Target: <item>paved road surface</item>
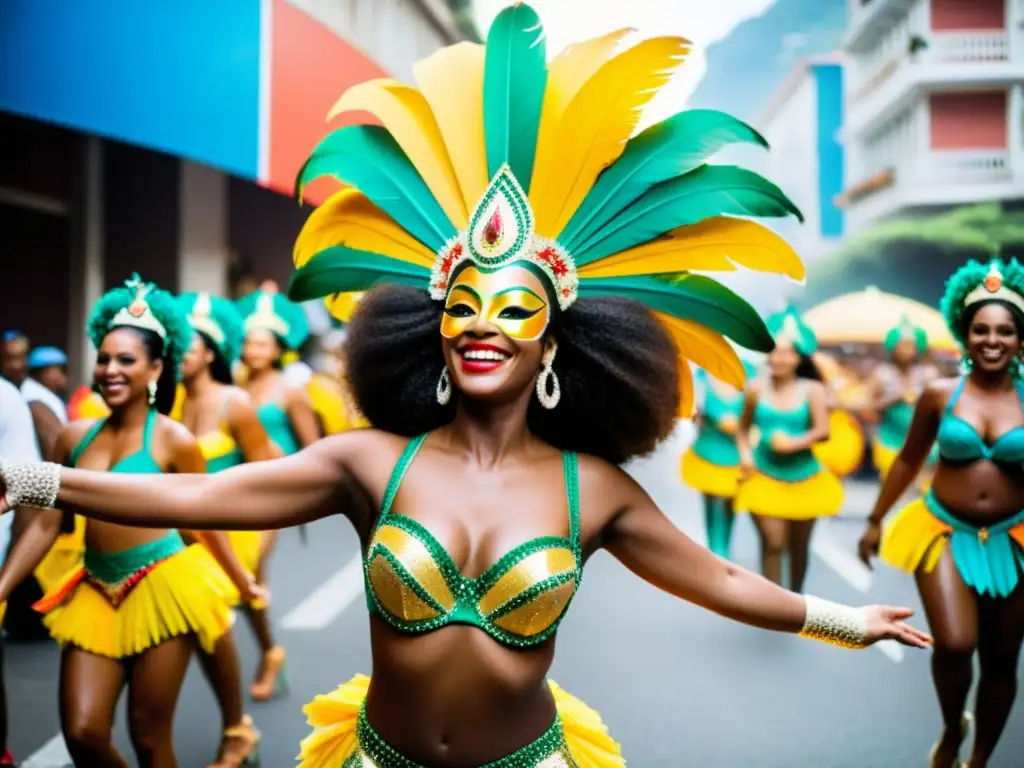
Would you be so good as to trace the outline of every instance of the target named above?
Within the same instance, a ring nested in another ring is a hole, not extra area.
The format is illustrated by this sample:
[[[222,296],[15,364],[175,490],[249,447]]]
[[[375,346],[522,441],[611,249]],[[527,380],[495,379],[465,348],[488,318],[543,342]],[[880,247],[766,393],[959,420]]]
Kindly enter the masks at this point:
[[[633,768],[689,766],[780,768],[899,768],[926,765],[927,751],[938,733],[939,719],[931,688],[927,654],[888,646],[855,653],[736,625],[653,590],[602,553],[590,562],[582,588],[561,631],[553,678],[601,711]],[[307,700],[357,672],[370,670],[366,613],[363,607],[356,538],[341,520],[328,520],[311,527],[308,549],[302,549],[295,531],[284,532],[273,566],[274,605],[281,638],[291,654],[291,696],[285,700],[250,708],[264,735],[263,768],[293,767],[298,741],[307,733],[300,707]],[[12,714],[13,747],[22,759],[35,753],[25,768],[56,768],[62,765],[56,710],[56,651],[51,645],[9,647],[7,672]],[[851,556],[861,524],[855,520],[836,520],[818,530],[808,590],[846,603],[874,601],[920,606],[911,582],[900,574],[883,568],[870,575]],[[197,668],[190,670],[175,723],[181,768],[203,767],[212,756],[218,737],[218,715]],[[702,536],[698,499],[677,481],[676,462],[685,434],[672,445],[631,470],[676,522],[693,537]],[[1024,703],[1019,702],[992,768],[1019,768],[1024,762]],[[737,524],[736,555],[742,566],[757,567],[755,539],[748,521]],[[253,669],[254,645],[245,625],[239,626],[238,637],[246,670]],[[121,718],[117,741],[128,750]],[[864,492],[850,496],[857,506],[867,503]]]

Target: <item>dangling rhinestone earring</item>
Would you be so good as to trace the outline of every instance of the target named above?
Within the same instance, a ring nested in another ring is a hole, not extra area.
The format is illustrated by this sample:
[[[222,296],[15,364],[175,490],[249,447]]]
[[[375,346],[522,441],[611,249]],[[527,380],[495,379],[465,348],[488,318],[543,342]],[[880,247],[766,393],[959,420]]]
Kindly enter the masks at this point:
[[[439,405],[447,405],[450,401],[452,393],[452,384],[447,367],[444,367],[439,378],[436,390],[436,398]]]
[[[542,370],[536,381],[536,392],[538,400],[544,409],[552,410],[559,404],[561,393],[559,380],[553,369],[553,363],[556,349],[553,349],[549,356],[543,363]]]
[[[158,386],[156,380],[151,380],[147,386],[148,394],[148,403],[151,407],[155,404],[157,393]]]

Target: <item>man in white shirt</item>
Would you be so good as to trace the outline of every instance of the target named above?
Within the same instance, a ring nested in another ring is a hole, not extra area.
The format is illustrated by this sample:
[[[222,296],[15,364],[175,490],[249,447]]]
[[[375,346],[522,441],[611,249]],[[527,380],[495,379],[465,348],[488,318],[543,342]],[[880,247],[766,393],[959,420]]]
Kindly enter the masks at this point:
[[[31,410],[16,386],[0,377],[0,456],[12,461],[21,462],[41,461]],[[7,710],[3,671],[2,656],[0,656],[0,765],[13,765],[13,760],[8,750],[7,741]],[[0,560],[6,557],[9,544],[13,514],[0,515]]]

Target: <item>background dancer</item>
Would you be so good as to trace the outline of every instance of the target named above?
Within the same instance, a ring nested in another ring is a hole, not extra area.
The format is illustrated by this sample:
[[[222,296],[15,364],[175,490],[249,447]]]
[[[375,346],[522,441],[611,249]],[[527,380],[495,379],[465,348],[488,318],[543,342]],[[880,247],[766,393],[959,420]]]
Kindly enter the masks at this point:
[[[733,500],[737,492],[740,478],[739,457],[735,436],[744,402],[744,392],[714,379],[701,369],[697,371],[695,378],[703,387],[703,403],[695,419],[697,434],[695,440],[682,457],[681,472],[683,481],[702,494],[707,545],[710,551],[728,559],[734,518]],[[748,382],[757,374],[754,366],[744,362]]]
[[[128,687],[128,725],[137,761],[142,767],[175,765],[171,735],[174,708],[196,638],[208,652],[229,628],[229,604],[234,590],[217,563],[203,546],[185,547],[178,532],[157,527],[130,528],[92,520],[87,524],[84,563],[51,589],[37,605],[53,637],[62,645],[60,707],[63,735],[75,765],[120,768],[129,765],[112,744],[113,714],[122,689]],[[94,376],[111,416],[98,422],[73,422],[61,433],[53,457],[58,463],[91,468],[97,476],[148,473],[203,472],[205,464],[193,437],[181,426],[164,416],[172,408],[182,357],[192,337],[188,320],[172,296],[136,278],[102,296],[93,312],[87,329],[98,351]],[[61,513],[52,511],[34,515],[12,550],[0,576],[0,602],[39,563],[59,534]]]
[[[768,374],[748,388],[737,437],[743,476],[735,502],[736,512],[751,512],[761,540],[763,574],[774,583],[783,584],[783,560],[788,564],[789,587],[797,592],[802,591],[809,562],[811,536],[817,519],[838,514],[844,499],[841,482],[815,456],[812,447],[829,439],[828,393],[812,360],[817,345],[813,332],[791,308],[769,318],[766,323],[775,341],[775,347],[767,356]],[[756,427],[759,435],[756,445],[752,447],[751,430]]]
[[[245,462],[269,459],[277,455],[246,392],[232,385],[231,370],[240,352],[243,321],[231,301],[202,293],[179,296],[182,308],[188,315],[194,332],[191,345],[182,365],[184,397],[177,402],[172,417],[184,424],[195,437],[205,460],[207,472],[217,472]],[[258,735],[253,728],[251,718],[243,713],[238,654],[232,632],[227,632],[217,643],[212,653],[200,652],[200,661],[217,697],[222,716],[224,735],[218,765],[226,768],[254,762]],[[262,536],[259,531],[226,532],[227,539],[236,557],[238,569],[231,576],[236,583],[252,583],[259,569]],[[252,584],[240,597],[262,653],[267,653],[274,647],[267,609],[265,588]],[[219,538],[210,543],[216,546]]]
[[[245,372],[244,386],[267,434],[282,455],[291,455],[320,438],[320,428],[306,386],[288,385],[282,373],[284,355],[300,348],[308,336],[308,322],[302,308],[279,293],[264,288],[237,301],[237,308],[244,321],[244,344],[241,357]],[[260,642],[262,652],[255,678],[250,688],[251,698],[260,701],[268,700],[287,690],[286,653],[283,647],[273,644],[268,621],[261,625],[266,631]],[[265,531],[261,537],[256,572],[258,583],[269,588],[267,566],[276,538],[276,531]]]
[[[969,373],[957,379],[943,379],[929,384],[918,402],[907,437],[884,482],[860,544],[860,556],[867,564],[880,548],[883,561],[914,575],[935,641],[931,667],[945,730],[930,755],[932,768],[956,766],[969,721],[963,710],[973,679],[973,653],[978,652],[981,673],[976,700],[977,731],[968,768],[986,767],[1011,712],[1017,689],[1017,666],[1024,633],[1024,592],[1019,583],[1024,560],[1024,487],[1020,473],[1024,455],[1024,394],[1021,359],[1024,334],[1024,269],[1015,261],[994,261],[988,267],[971,260],[948,280],[941,307],[952,335],[962,346]],[[933,483],[925,498],[911,502],[880,532],[883,519],[924,466],[934,441],[940,457]]]

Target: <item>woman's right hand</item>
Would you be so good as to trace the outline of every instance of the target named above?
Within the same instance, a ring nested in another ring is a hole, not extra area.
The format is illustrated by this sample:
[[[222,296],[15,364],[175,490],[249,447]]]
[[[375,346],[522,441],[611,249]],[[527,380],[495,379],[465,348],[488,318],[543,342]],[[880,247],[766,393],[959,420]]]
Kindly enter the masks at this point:
[[[741,480],[745,480],[752,476],[756,471],[752,456],[748,452],[744,452],[740,455],[738,467],[740,474]]]
[[[878,556],[881,534],[881,524],[873,521],[869,521],[864,533],[858,543],[858,552],[860,560],[870,569],[873,569],[871,558]]]

